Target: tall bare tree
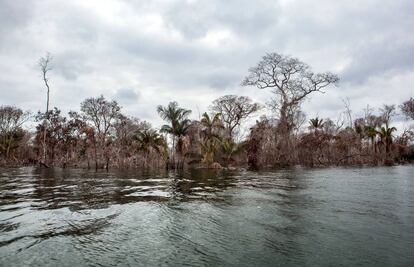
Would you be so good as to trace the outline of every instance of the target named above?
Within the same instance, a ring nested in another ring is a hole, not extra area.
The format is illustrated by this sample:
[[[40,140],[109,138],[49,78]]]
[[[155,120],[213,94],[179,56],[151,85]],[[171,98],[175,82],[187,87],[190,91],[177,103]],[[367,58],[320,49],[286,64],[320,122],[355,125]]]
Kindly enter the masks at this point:
[[[222,122],[224,123],[229,135],[230,139],[233,139],[235,129],[240,126],[242,121],[249,117],[252,114],[260,109],[261,107],[258,103],[254,103],[249,97],[245,96],[229,95],[225,95],[213,101],[213,103],[210,109],[215,112],[220,114]]]
[[[260,89],[271,88],[275,96],[273,108],[278,108],[280,124],[288,124],[289,110],[301,104],[308,95],[314,92],[322,92],[323,89],[331,84],[336,84],[339,80],[338,76],[330,72],[320,73],[314,73],[308,65],[296,58],[275,53],[270,53],[265,55],[262,59],[256,66],[249,69],[249,73],[242,82],[242,86],[255,86]]]
[[[296,58],[275,53],[267,53],[257,65],[249,69],[248,74],[242,82],[241,86],[255,86],[260,89],[270,88],[274,94],[274,98],[270,105],[278,114],[279,120],[277,130],[281,140],[280,144],[281,160],[287,161],[282,164],[290,164],[290,158],[292,154],[292,149],[290,139],[290,135],[294,127],[294,119],[296,112],[300,111],[299,107],[309,94],[316,92],[323,92],[323,89],[332,84],[336,84],[339,80],[338,76],[330,72],[320,73],[315,73],[311,70],[310,66]]]
[[[47,146],[46,143],[47,132],[47,128],[49,109],[49,100],[50,90],[48,74],[52,69],[51,65],[52,57],[51,55],[48,51],[45,56],[40,58],[38,62],[41,71],[42,79],[47,90],[47,96],[45,118],[43,123],[44,123],[43,145],[43,164],[46,165]]]

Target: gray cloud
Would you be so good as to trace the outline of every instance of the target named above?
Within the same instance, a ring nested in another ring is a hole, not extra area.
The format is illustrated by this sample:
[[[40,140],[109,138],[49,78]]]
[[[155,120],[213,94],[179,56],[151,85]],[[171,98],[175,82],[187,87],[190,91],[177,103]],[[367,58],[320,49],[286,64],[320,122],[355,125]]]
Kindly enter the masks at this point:
[[[322,0],[314,1],[285,0],[275,1],[200,1],[194,0],[160,1],[56,1],[50,0],[32,1],[6,0],[0,2],[0,97],[3,104],[13,104],[35,111],[44,108],[45,93],[35,62],[48,50],[54,55],[54,69],[50,72],[52,91],[50,102],[65,111],[78,109],[83,98],[101,95],[118,100],[126,113],[160,123],[155,106],[175,99],[183,106],[193,109],[196,118],[197,109],[204,111],[211,101],[225,93],[236,93],[246,95],[265,103],[272,93],[266,90],[238,87],[249,66],[255,65],[266,52],[278,52],[298,57],[313,66],[316,71],[332,70],[342,77],[340,88],[330,88],[326,94],[316,94],[303,105],[308,115],[336,116],[342,107],[341,99],[349,97],[354,111],[360,110],[368,104],[378,107],[383,103],[397,104],[411,96],[414,79],[414,38],[412,34],[414,2],[407,0],[384,1],[380,4],[373,0],[355,2]]]
[[[140,98],[140,92],[132,88],[121,88],[116,91],[115,98],[116,99],[122,104],[124,103],[128,104],[133,103],[131,104],[136,104]]]

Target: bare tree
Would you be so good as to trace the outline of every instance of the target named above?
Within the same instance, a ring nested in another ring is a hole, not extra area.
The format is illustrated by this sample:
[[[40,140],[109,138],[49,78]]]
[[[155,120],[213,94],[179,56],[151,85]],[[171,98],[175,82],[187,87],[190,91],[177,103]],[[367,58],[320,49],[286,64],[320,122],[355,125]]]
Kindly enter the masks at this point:
[[[285,130],[289,131],[289,110],[292,110],[295,106],[299,106],[307,96],[313,92],[322,92],[322,89],[332,84],[336,84],[339,80],[338,76],[330,72],[322,73],[316,73],[312,72],[309,66],[296,58],[275,53],[270,53],[265,55],[262,59],[256,66],[249,69],[249,74],[242,82],[242,86],[255,86],[260,89],[271,88],[276,97],[273,102],[273,107],[279,111],[279,123],[281,127],[286,128]]]
[[[389,126],[389,122],[390,124],[391,119],[396,113],[395,109],[396,109],[395,105],[385,105],[385,103],[381,109],[380,108],[381,113],[381,117],[387,129]]]
[[[344,112],[348,118],[348,127],[351,128],[353,127],[353,122],[351,106],[349,98],[345,98],[347,99],[342,99],[343,105],[344,103],[345,110]]]
[[[113,130],[115,122],[119,119],[121,115],[120,110],[121,108],[116,101],[107,101],[102,95],[97,98],[89,98],[85,100],[81,103],[81,116],[85,122],[89,124],[93,127],[94,131],[94,136],[93,140],[95,159],[95,168],[97,169],[99,164],[98,153],[98,149],[100,150],[104,157],[106,161],[106,167],[108,170],[110,157],[109,156],[109,150],[111,142],[108,142],[108,138],[110,137],[110,132]]]
[[[48,51],[45,56],[40,58],[38,62],[41,71],[42,79],[44,83],[47,90],[46,112],[45,113],[46,115],[43,123],[44,123],[43,147],[43,164],[46,165],[46,157],[47,153],[46,152],[47,148],[46,146],[47,126],[49,110],[49,100],[50,90],[48,74],[52,69],[51,65],[52,57],[51,55]]]
[[[229,95],[225,95],[213,101],[213,103],[210,109],[215,112],[220,114],[222,122],[224,123],[229,135],[231,140],[234,136],[234,132],[237,127],[240,127],[242,121],[247,118],[252,114],[260,109],[262,107],[257,103],[253,103],[249,97],[245,96]]]
[[[301,103],[305,100],[308,95],[314,92],[323,92],[323,89],[332,84],[336,84],[339,80],[338,76],[330,72],[320,73],[314,73],[308,65],[296,58],[275,53],[270,53],[265,55],[262,59],[256,66],[249,69],[249,73],[241,83],[242,86],[255,86],[260,89],[270,88],[275,95],[271,102],[270,107],[278,113],[278,124],[276,131],[275,137],[280,156],[277,158],[278,164],[287,165],[291,164],[294,159],[294,153],[292,153],[294,144],[291,138],[291,134],[295,126],[294,119],[300,108]]]
[[[414,98],[410,98],[410,99],[406,101],[401,105],[400,104],[400,108],[404,115],[408,118],[410,118],[414,120]]]
[[[0,151],[4,151],[6,158],[8,159],[10,155],[10,150],[18,132],[22,130],[22,124],[26,122],[30,117],[30,112],[25,112],[19,108],[11,106],[0,106],[0,134],[1,138],[0,143]]]

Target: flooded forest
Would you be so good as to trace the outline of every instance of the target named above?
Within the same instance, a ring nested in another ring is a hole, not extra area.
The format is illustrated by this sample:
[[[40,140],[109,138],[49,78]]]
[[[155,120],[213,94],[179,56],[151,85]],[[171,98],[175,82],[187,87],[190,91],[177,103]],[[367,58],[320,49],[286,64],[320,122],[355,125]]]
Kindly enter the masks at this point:
[[[323,166],[376,165],[390,165],[409,162],[414,159],[414,133],[412,129],[398,129],[392,125],[396,113],[403,114],[406,120],[414,120],[414,98],[409,99],[397,106],[385,104],[381,107],[371,108],[368,102],[363,117],[355,117],[348,100],[344,100],[344,111],[338,110],[338,118],[322,118],[311,114],[305,115],[301,108],[302,103],[311,96],[315,98],[333,86],[340,86],[338,75],[330,72],[314,73],[311,67],[297,58],[276,53],[268,53],[262,57],[256,65],[248,69],[240,85],[255,90],[271,90],[273,97],[266,103],[255,103],[250,97],[239,95],[224,95],[214,100],[198,120],[189,119],[192,111],[174,101],[153,107],[166,124],[154,129],[151,123],[125,114],[117,101],[108,99],[103,95],[83,100],[78,110],[63,115],[59,107],[49,107],[49,92],[55,89],[48,79],[53,73],[53,58],[49,53],[39,59],[38,65],[45,91],[45,109],[36,113],[20,107],[4,105],[0,107],[0,166],[39,165],[45,167],[75,167],[101,169],[118,168],[172,169],[191,168],[242,168],[260,169],[286,167],[298,165],[313,167]],[[256,115],[255,123],[247,128],[246,122]],[[241,135],[241,129],[245,129],[248,134]]]

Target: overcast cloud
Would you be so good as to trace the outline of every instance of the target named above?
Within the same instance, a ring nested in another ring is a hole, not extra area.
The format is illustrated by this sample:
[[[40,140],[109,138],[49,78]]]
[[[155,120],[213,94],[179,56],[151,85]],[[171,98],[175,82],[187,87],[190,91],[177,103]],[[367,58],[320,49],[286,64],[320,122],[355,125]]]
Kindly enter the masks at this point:
[[[409,0],[369,1],[291,0],[269,1],[160,1],[54,1],[0,0],[0,104],[14,105],[35,111],[44,109],[46,95],[36,61],[48,51],[54,55],[53,68],[50,74],[51,94],[51,105],[59,107],[65,112],[79,109],[79,104],[83,99],[100,95],[117,100],[125,113],[147,120],[158,126],[160,121],[156,113],[156,106],[175,100],[182,106],[192,109],[194,118],[207,109],[213,99],[225,94],[247,95],[264,104],[270,95],[269,91],[243,87],[239,85],[248,68],[256,64],[266,52],[275,52],[295,56],[312,66],[317,71],[331,71],[339,74],[341,81],[337,88],[329,88],[325,94],[315,94],[303,106],[308,116],[336,117],[343,109],[342,99],[349,98],[353,111],[359,113],[368,104],[377,109],[383,104],[399,104],[414,95],[414,1]]]

